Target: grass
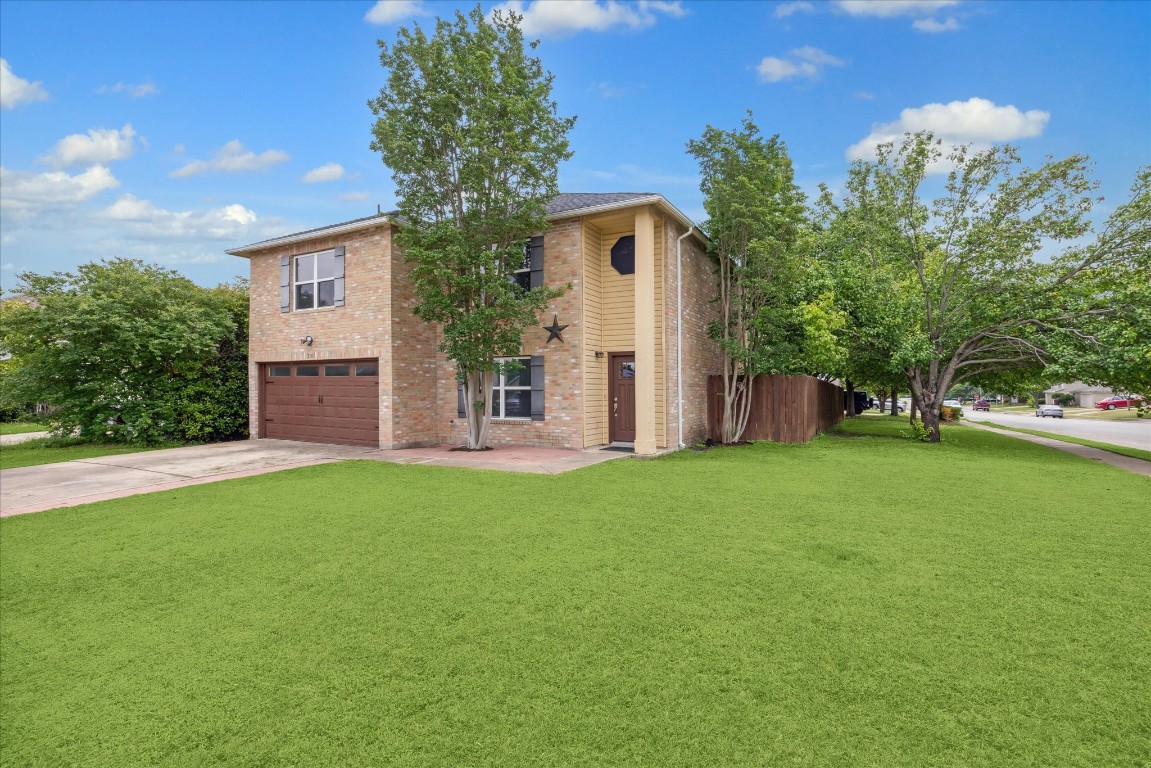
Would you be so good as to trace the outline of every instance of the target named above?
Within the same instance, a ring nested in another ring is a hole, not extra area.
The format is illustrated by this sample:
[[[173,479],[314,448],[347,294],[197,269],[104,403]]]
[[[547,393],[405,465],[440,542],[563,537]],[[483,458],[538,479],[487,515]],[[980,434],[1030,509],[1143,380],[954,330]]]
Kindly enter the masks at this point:
[[[758,445],[604,464],[556,477],[360,462],[324,465],[0,520],[1,750],[11,765],[503,765],[1061,766],[1135,766],[1151,760],[1151,633],[1151,517],[1146,506],[1151,480],[1003,435],[947,426],[943,445],[927,446],[901,439],[902,420],[859,419],[805,446]]]
[[[1124,456],[1151,461],[1151,451],[1144,450],[1111,444],[1067,435],[998,424],[993,422],[980,422],[981,425],[1053,439],[1094,448]]]
[[[46,431],[50,428],[43,424],[16,422],[10,422],[6,423],[0,423],[0,435],[4,435],[25,434],[29,433]]]
[[[67,461],[138,452],[163,448],[177,447],[177,443],[144,447],[132,445],[87,442],[80,438],[54,438],[48,437],[29,440],[16,444],[0,446],[0,470],[62,462]]]

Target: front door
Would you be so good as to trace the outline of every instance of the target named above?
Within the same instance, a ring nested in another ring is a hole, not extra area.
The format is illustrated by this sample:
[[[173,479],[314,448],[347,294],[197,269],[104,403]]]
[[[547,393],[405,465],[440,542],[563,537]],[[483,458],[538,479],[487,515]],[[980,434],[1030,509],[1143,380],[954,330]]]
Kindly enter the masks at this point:
[[[634,442],[636,434],[635,417],[635,353],[609,353],[610,372],[609,377],[609,442]]]

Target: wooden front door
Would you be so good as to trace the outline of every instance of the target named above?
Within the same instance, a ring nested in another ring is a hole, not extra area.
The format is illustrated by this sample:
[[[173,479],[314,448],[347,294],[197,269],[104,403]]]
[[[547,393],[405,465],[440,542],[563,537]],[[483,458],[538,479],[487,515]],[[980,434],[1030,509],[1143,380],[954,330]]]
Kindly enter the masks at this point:
[[[609,353],[609,360],[609,442],[634,442],[636,434],[635,417],[635,353]]]

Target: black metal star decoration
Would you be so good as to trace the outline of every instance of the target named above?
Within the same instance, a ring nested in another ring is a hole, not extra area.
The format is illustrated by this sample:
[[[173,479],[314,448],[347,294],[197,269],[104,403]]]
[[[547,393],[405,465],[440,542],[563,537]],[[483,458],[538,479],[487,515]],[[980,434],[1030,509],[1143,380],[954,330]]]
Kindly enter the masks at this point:
[[[554,314],[552,326],[541,326],[544,330],[548,331],[549,336],[545,344],[549,343],[554,339],[558,339],[561,343],[563,342],[562,331],[566,329],[569,325],[558,325],[558,315]]]

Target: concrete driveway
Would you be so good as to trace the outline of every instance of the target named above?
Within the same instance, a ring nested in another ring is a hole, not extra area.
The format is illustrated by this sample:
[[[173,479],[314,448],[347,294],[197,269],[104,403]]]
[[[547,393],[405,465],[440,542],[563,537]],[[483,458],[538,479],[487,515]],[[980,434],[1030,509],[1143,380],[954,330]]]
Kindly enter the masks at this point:
[[[381,452],[375,449],[274,440],[249,440],[118,455],[6,470],[0,473],[0,517],[103,500],[122,496],[263,473],[276,470],[357,458],[371,458]]]
[[[367,459],[402,464],[413,464],[546,474],[557,474],[628,456],[596,449],[578,450],[522,447],[501,447],[482,452],[454,452],[451,446],[393,450],[264,439],[221,443],[85,459],[0,471],[0,517],[44,510],[299,467],[352,459]]]

